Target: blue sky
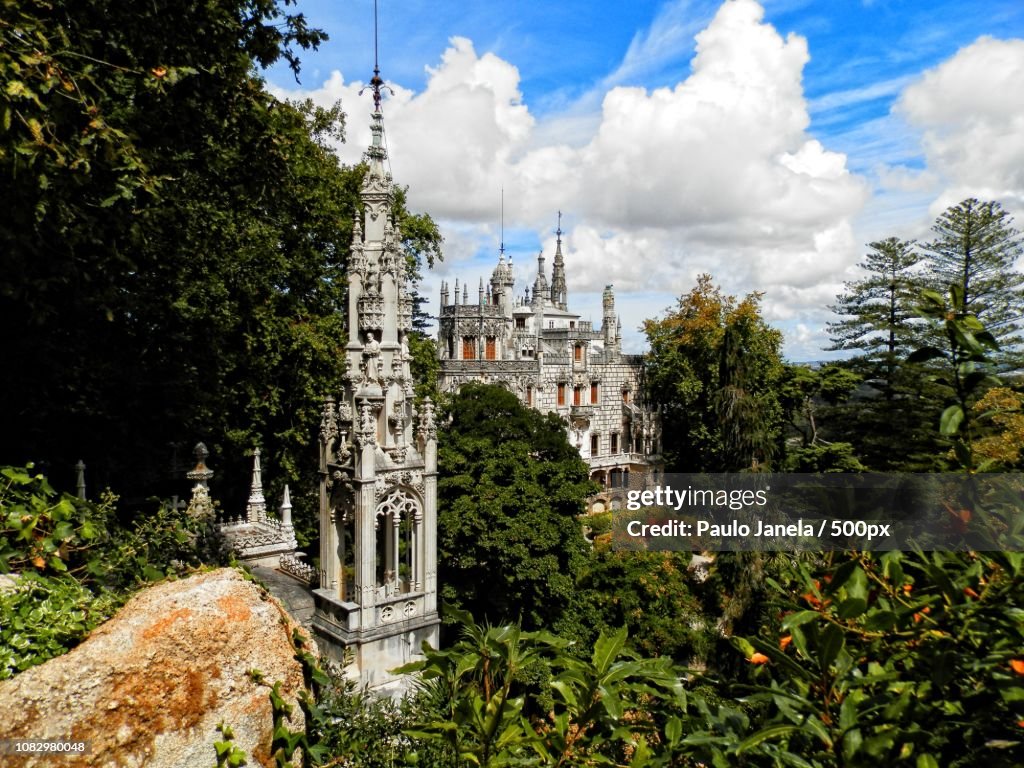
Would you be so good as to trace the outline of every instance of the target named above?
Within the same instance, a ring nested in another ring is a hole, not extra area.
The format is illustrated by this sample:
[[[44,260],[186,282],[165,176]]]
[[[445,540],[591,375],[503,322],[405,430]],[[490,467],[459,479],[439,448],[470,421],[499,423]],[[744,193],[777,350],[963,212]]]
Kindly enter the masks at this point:
[[[500,188],[505,188],[506,243],[514,254],[520,289],[532,283],[534,258],[541,247],[550,255],[557,210],[562,210],[571,306],[586,317],[600,318],[600,290],[614,282],[628,347],[642,348],[641,322],[666,308],[706,270],[731,294],[763,290],[766,316],[785,333],[787,355],[796,360],[822,358],[827,307],[845,280],[855,279],[865,242],[889,235],[927,238],[929,224],[943,207],[968,195],[998,198],[1020,218],[1024,205],[1024,4],[1017,0],[978,2],[870,0],[753,0],[649,2],[467,3],[380,0],[380,59],[382,74],[397,92],[384,108],[395,181],[409,185],[411,204],[434,215],[446,237],[446,262],[424,282],[425,291],[435,293],[440,279],[476,282],[494,266]],[[369,98],[356,95],[373,68],[373,1],[298,0],[298,9],[332,37],[318,52],[305,52],[300,84],[281,66],[265,74],[280,96],[310,96],[325,103],[340,98],[349,117],[343,160],[356,161],[365,142]]]

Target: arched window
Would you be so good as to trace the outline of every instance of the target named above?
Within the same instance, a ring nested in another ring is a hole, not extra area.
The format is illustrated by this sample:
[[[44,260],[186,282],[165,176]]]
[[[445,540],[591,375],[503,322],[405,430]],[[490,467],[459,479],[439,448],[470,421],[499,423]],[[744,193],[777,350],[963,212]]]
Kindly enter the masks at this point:
[[[376,512],[377,549],[376,554],[377,585],[385,597],[400,593],[416,592],[422,589],[423,576],[421,572],[423,560],[421,527],[422,523],[422,509],[418,500],[404,488],[395,488],[378,506]]]

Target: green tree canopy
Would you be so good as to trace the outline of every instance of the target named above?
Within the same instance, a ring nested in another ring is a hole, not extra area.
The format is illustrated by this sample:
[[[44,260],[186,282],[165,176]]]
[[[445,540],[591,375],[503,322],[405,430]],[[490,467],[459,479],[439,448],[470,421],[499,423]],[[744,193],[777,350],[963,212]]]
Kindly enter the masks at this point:
[[[613,551],[609,535],[597,537],[586,567],[581,574],[577,590],[576,606],[581,624],[590,632],[586,639],[592,642],[601,632],[624,626],[628,628],[631,646],[646,657],[669,656],[682,664],[704,663],[717,633],[714,622],[706,619],[701,601],[691,588],[692,582],[688,571],[691,555],[675,552]]]
[[[587,545],[577,518],[584,510],[586,497],[595,490],[586,466],[568,440],[563,423],[553,414],[543,415],[521,404],[515,395],[501,387],[468,383],[453,397],[439,437],[438,530],[439,578],[445,602],[468,611],[479,621],[499,622],[521,618],[525,628],[553,627],[571,601],[576,579],[585,559]]]
[[[730,471],[770,463],[779,455],[784,416],[779,400],[778,385],[783,375],[780,332],[767,326],[760,314],[760,293],[751,293],[740,302],[714,286],[710,275],[701,275],[695,289],[679,299],[677,308],[659,319],[646,321],[644,327],[651,349],[648,358],[648,382],[652,399],[662,406],[663,441],[668,471]]]

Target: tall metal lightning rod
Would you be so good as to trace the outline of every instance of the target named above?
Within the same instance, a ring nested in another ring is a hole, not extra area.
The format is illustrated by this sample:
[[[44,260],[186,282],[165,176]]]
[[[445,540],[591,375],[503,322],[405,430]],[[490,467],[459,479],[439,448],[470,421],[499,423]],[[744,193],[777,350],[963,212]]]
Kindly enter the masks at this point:
[[[374,65],[373,76],[369,82],[369,86],[372,90],[374,103],[376,112],[380,112],[383,90],[391,90],[380,76],[379,61],[378,38],[378,5],[377,0],[374,0]],[[360,89],[360,95],[361,95],[365,89]]]

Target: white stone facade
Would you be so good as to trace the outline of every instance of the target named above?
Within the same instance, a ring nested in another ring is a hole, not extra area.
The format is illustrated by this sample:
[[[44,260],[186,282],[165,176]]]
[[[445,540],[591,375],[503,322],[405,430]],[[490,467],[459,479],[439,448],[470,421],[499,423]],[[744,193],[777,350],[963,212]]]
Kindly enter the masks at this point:
[[[590,512],[604,511],[620,504],[620,490],[634,473],[652,474],[661,470],[660,421],[644,397],[644,357],[620,352],[621,322],[616,318],[612,285],[604,290],[602,328],[595,330],[590,323],[568,310],[560,227],[549,288],[542,252],[538,258],[538,273],[532,290],[517,298],[511,269],[502,251],[488,286],[480,280],[475,303],[470,304],[468,287],[455,282],[454,298],[447,283],[442,284],[439,322],[440,390],[455,393],[465,382],[484,382],[502,385],[517,395],[523,403],[542,412],[554,412],[564,419],[570,438],[603,491],[590,499]]]

